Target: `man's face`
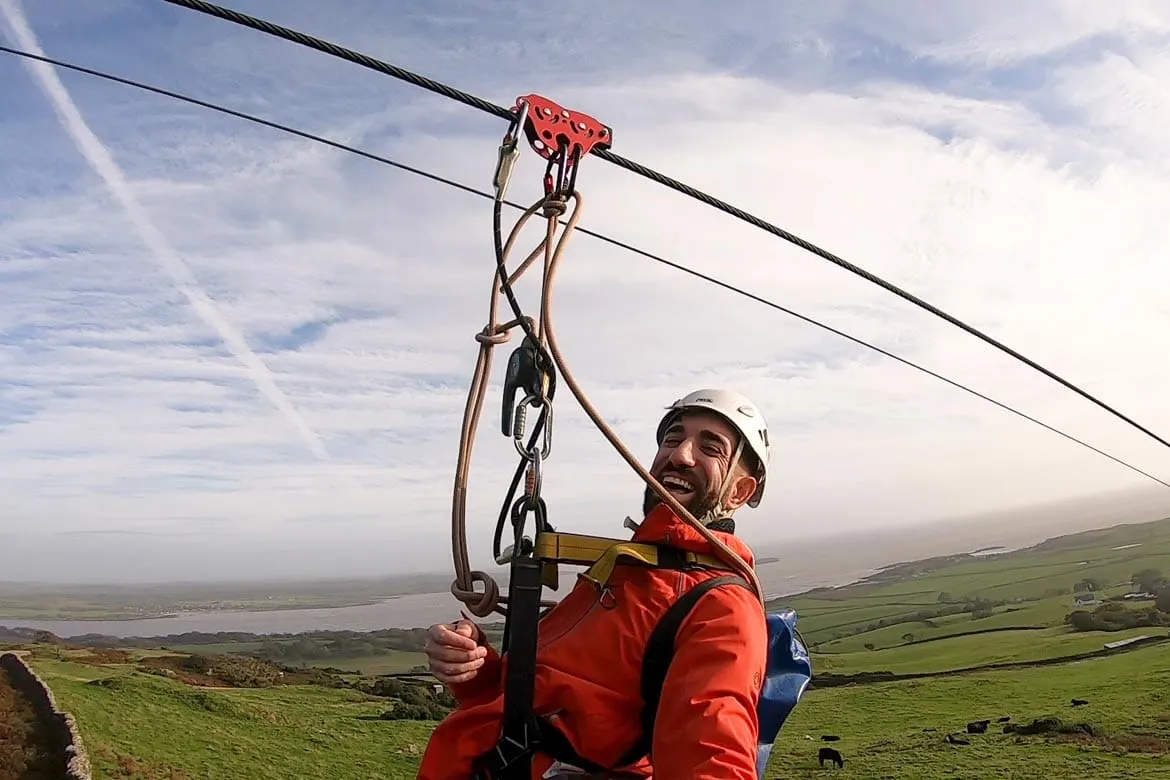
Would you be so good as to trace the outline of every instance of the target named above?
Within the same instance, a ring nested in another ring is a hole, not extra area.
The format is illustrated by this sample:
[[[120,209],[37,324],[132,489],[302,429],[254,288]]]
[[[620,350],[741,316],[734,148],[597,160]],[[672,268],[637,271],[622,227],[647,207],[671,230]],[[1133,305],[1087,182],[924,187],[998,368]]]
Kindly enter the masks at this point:
[[[691,411],[683,414],[667,429],[649,472],[695,517],[700,517],[718,505],[720,488],[727,473],[738,439],[738,431],[719,415],[701,411]],[[662,501],[653,489],[647,485],[644,497],[643,511],[647,514]]]

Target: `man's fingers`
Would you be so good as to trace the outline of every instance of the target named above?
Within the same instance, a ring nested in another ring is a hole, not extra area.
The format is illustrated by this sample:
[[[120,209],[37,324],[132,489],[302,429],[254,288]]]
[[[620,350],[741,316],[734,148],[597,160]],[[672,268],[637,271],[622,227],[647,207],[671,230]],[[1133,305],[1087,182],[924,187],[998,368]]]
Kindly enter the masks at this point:
[[[425,649],[428,658],[430,670],[439,681],[446,684],[456,684],[473,679],[484,664],[488,649],[480,646],[477,641],[478,630],[474,623],[468,620],[462,620],[452,625],[444,624],[435,624],[429,629]]]
[[[448,685],[463,683],[473,679],[476,675],[475,670],[467,673],[451,676],[444,675],[437,673],[435,674],[436,678],[441,682]]]
[[[436,624],[429,629],[428,638],[437,645],[472,650],[478,647],[475,637],[474,626],[466,633],[460,633],[445,624]],[[467,631],[460,624],[455,628]]]
[[[430,664],[431,671],[444,682],[450,682],[455,678],[470,679],[474,674],[484,663],[482,658],[464,662],[450,662],[432,658]]]
[[[427,644],[426,653],[430,659],[451,663],[465,663],[473,661],[482,661],[486,656],[486,648],[478,647],[471,650]]]

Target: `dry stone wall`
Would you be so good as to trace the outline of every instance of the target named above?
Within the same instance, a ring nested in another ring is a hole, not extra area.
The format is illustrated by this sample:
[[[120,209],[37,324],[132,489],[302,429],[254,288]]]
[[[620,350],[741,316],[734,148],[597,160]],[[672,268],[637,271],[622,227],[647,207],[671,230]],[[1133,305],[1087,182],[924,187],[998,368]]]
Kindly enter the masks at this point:
[[[13,653],[0,654],[0,668],[7,672],[15,688],[31,702],[38,716],[48,731],[64,767],[64,777],[68,780],[92,780],[91,766],[75,722],[71,715],[59,710],[51,690],[20,656]]]

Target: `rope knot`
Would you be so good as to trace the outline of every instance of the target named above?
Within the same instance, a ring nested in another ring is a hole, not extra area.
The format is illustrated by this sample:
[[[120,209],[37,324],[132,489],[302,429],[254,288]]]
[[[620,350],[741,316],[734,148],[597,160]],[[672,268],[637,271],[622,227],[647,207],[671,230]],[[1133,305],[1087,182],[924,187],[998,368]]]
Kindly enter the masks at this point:
[[[488,617],[498,606],[500,599],[499,585],[488,575],[484,572],[476,570],[469,573],[470,586],[465,588],[460,585],[458,579],[452,583],[450,591],[459,601],[463,602],[470,612],[479,618]],[[484,584],[484,590],[481,594],[475,590],[474,585],[476,581]]]
[[[503,344],[509,341],[511,337],[510,329],[502,328],[498,328],[493,331],[490,327],[486,327],[475,335],[475,339],[478,343],[496,346]]]
[[[566,200],[564,195],[560,194],[550,195],[543,203],[543,215],[547,218],[551,218],[563,216],[566,210]]]

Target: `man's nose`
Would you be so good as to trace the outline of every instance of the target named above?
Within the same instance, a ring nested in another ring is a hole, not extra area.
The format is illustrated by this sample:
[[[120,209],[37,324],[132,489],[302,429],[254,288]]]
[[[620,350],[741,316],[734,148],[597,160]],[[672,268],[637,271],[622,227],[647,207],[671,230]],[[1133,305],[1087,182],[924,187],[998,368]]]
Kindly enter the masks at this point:
[[[695,465],[694,448],[693,444],[689,439],[683,442],[672,451],[670,458],[671,463],[677,465],[684,466],[689,468]]]

